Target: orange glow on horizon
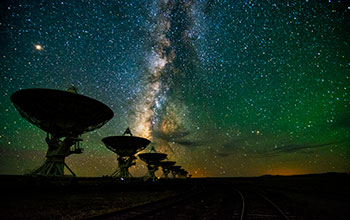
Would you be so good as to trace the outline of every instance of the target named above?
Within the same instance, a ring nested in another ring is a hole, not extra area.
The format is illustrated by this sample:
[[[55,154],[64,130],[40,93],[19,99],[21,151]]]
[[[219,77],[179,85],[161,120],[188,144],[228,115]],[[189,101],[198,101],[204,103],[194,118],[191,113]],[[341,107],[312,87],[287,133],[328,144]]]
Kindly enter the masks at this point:
[[[275,169],[271,169],[266,172],[266,174],[273,175],[285,175],[283,176],[296,175],[306,174],[311,173],[305,170],[294,168],[277,168]]]

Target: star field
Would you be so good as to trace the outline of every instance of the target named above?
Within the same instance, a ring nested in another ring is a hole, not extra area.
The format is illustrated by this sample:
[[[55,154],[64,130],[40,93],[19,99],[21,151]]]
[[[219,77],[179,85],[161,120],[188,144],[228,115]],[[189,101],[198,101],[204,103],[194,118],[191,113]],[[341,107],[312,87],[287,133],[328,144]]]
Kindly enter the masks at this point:
[[[267,174],[295,174],[329,172],[344,172],[350,170],[350,117],[348,92],[350,88],[350,24],[349,20],[350,4],[345,1],[287,1],[172,0],[106,1],[81,0],[77,1],[20,1],[3,3],[1,7],[0,114],[0,174],[23,174],[38,167],[44,161],[46,152],[45,133],[22,118],[10,101],[10,94],[25,88],[47,88],[65,90],[74,84],[79,93],[101,101],[113,110],[115,117],[100,129],[83,135],[84,154],[70,156],[65,160],[78,176],[100,176],[112,173],[117,165],[116,155],[107,149],[100,140],[104,137],[122,134],[128,126],[135,135],[149,138],[158,151],[167,153],[170,160],[174,160],[195,176],[251,176]],[[146,174],[145,164],[139,160],[130,172],[137,177]]]

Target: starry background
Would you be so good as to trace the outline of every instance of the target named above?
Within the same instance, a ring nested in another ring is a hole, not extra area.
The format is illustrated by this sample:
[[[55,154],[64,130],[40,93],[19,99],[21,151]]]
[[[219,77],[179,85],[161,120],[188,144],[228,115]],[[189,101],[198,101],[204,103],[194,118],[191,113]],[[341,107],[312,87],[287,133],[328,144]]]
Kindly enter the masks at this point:
[[[345,1],[305,1],[177,0],[99,1],[82,0],[78,1],[14,1],[1,3],[0,118],[0,174],[19,174],[28,173],[39,166],[44,160],[47,147],[44,139],[47,134],[21,117],[10,101],[10,95],[16,91],[27,88],[47,88],[65,90],[74,84],[79,93],[99,100],[109,106],[115,114],[114,118],[101,128],[83,135],[84,154],[70,156],[65,160],[78,176],[100,176],[112,173],[116,169],[117,157],[100,142],[103,137],[122,134],[128,126],[135,135],[149,138],[158,151],[168,153],[168,158],[175,161],[195,176],[253,176],[267,174],[297,174],[327,172],[342,172],[350,170],[350,117],[348,92],[350,88],[350,4]],[[136,166],[131,169],[132,175],[141,176],[146,173],[145,164],[138,160]]]

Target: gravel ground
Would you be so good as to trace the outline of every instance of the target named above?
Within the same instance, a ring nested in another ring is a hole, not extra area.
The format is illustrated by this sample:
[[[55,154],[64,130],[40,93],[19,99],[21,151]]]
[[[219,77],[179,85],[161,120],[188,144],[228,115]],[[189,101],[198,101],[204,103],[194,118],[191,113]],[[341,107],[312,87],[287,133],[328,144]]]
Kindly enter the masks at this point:
[[[8,196],[1,198],[1,206],[0,219],[82,219],[87,217],[118,210],[165,198],[177,194],[173,191],[156,191],[152,192],[148,191],[129,191],[127,192],[106,192],[84,193],[74,193],[70,194],[62,193],[25,193],[21,195]]]

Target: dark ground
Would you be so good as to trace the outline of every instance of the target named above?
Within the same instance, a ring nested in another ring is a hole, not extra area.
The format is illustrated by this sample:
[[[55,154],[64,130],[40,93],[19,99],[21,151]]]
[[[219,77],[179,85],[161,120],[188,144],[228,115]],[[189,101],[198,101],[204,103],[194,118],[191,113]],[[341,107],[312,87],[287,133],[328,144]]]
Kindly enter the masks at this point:
[[[235,213],[238,217],[241,201],[236,189],[244,193],[247,200],[247,207],[254,206],[255,199],[252,194],[256,192],[266,195],[293,219],[350,219],[349,209],[350,205],[350,174],[329,173],[322,174],[295,176],[270,176],[251,178],[205,178],[179,179],[164,181],[160,181],[156,183],[143,182],[141,178],[126,182],[108,178],[51,178],[20,176],[0,176],[1,197],[0,195],[0,219],[79,219],[119,210],[158,200],[184,192],[195,187],[204,189],[202,196],[181,205],[180,212],[178,207],[172,219],[223,219],[226,212]],[[163,212],[165,216],[171,212]],[[157,219],[162,219],[161,213]]]

